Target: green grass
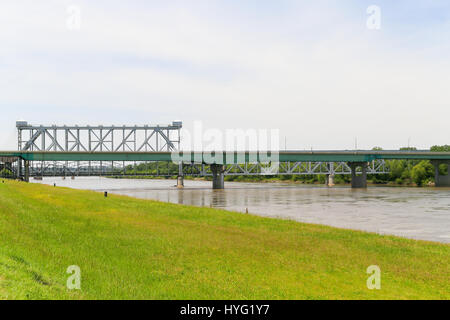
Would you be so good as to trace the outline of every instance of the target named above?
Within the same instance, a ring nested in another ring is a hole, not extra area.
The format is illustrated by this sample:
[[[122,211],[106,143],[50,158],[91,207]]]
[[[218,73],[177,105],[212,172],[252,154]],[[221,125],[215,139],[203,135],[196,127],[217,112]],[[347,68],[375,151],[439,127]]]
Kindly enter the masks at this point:
[[[184,206],[111,195],[106,199],[100,193],[9,181],[0,184],[0,299],[236,299],[450,299],[450,245],[412,240],[254,216],[213,209]],[[66,285],[68,265],[78,265],[82,271],[81,290],[67,290]],[[381,269],[381,290],[368,290],[366,268],[370,265],[378,265]]]

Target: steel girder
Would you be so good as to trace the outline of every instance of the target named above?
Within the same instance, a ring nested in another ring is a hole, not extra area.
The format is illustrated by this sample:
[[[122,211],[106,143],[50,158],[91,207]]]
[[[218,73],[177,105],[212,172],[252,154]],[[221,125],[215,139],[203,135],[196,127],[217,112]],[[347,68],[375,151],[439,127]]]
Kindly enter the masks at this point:
[[[33,126],[18,126],[18,145],[19,151],[38,151],[71,152],[151,152],[174,151],[179,149],[180,143],[180,133],[181,125],[153,126]]]
[[[155,171],[137,172],[135,168],[139,164],[144,164],[149,165],[155,162],[132,162],[110,161],[93,161],[89,162],[71,161],[44,162],[32,161],[30,168],[30,176],[88,176],[121,175],[174,176],[180,174],[177,166],[169,166],[168,161],[164,164],[160,163],[160,167]],[[347,162],[286,162],[277,164],[275,167],[271,164],[263,163],[249,163],[225,165],[224,175],[234,176],[243,175],[253,176],[256,175],[351,175],[351,169]],[[212,172],[209,165],[203,164],[190,163],[188,164],[183,164],[182,174],[186,176],[212,176]],[[384,160],[375,160],[370,162],[367,168],[367,174],[384,174],[389,173]],[[268,170],[270,167],[272,171]]]
[[[225,168],[224,174],[232,176],[245,175],[330,175],[351,175],[351,169],[347,162],[280,162],[277,167],[278,170],[272,171],[268,170],[268,168],[273,168],[273,164],[257,163],[250,163],[226,165]],[[183,169],[184,175],[199,176],[211,176],[212,173],[208,166],[203,164],[184,164]],[[370,162],[367,168],[367,174],[384,174],[389,173],[384,160],[375,160]],[[361,173],[361,168],[356,171]]]
[[[181,123],[175,123],[171,125],[117,126],[46,126],[18,125],[18,146],[20,152],[84,152],[88,153],[99,152],[172,152],[180,149],[180,137]],[[31,176],[51,176],[111,174],[118,171],[117,167],[125,168],[125,161],[120,165],[114,165],[114,161],[110,162],[100,161],[95,166],[92,161],[85,163],[79,161],[66,161],[62,162],[56,161],[31,161],[30,172]]]

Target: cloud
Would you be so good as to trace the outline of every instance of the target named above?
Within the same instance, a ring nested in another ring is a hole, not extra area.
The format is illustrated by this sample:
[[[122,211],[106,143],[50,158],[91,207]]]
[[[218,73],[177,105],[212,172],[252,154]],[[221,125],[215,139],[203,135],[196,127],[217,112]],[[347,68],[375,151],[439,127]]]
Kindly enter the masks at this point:
[[[115,1],[34,2],[30,1],[17,2],[9,1],[4,4],[0,13],[0,85],[2,89],[0,107],[10,122],[20,116],[30,121],[48,123],[57,114],[62,124],[72,121],[116,123],[121,124],[124,119],[140,123],[143,115],[164,122],[181,117],[186,123],[198,119],[216,128],[278,128],[287,136],[290,148],[351,148],[356,135],[362,147],[398,147],[411,136],[421,148],[437,143],[448,143],[446,134],[450,94],[446,87],[449,82],[448,44],[439,40],[450,32],[448,20],[422,19],[418,28],[413,21],[394,22],[400,11],[413,6],[410,2],[395,6],[384,3],[380,4],[383,14],[382,31],[371,31],[366,28],[366,4],[339,6],[335,1],[304,2],[286,1],[275,8],[272,2],[245,3],[230,1],[202,1],[190,5],[177,1],[171,3],[138,1],[124,3]],[[68,4],[80,5],[82,28],[77,32],[66,29],[67,9]],[[441,7],[436,4],[429,16]],[[35,108],[40,108],[42,112],[31,112]]]

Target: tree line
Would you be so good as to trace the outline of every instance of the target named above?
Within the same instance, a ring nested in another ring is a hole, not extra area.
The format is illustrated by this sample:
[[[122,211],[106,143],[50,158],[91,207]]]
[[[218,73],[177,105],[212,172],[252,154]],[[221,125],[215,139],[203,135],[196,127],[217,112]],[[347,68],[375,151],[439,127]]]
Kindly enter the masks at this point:
[[[386,168],[389,173],[384,174],[368,175],[368,181],[374,184],[409,185],[425,186],[434,184],[435,172],[434,165],[428,160],[386,160]],[[132,176],[146,178],[157,175],[165,176],[168,178],[176,177],[178,170],[178,164],[165,162],[150,162],[126,166],[125,170],[119,170],[111,175],[115,177],[126,176]],[[233,175],[229,175],[224,177],[226,181],[257,182],[283,181],[287,182],[291,181],[308,184],[324,184],[326,179],[326,175],[275,175],[269,176],[263,175],[255,176]],[[336,175],[334,180],[336,184],[345,184],[351,182],[351,175]],[[0,165],[0,177],[13,178],[14,174],[4,165]],[[430,151],[437,152],[450,152],[450,145],[430,147]],[[446,175],[449,169],[447,165],[441,165],[439,168],[440,173]],[[409,147],[399,149],[403,151],[414,151],[418,149]],[[376,147],[372,150],[382,150],[380,147]]]
[[[368,175],[368,181],[375,184],[408,185],[415,185],[420,186],[431,185],[434,183],[435,173],[434,165],[428,160],[386,160],[386,168],[389,173],[385,174]],[[279,175],[275,176],[225,176],[226,181],[264,181],[268,180],[289,181],[296,181],[304,183],[316,183],[324,184],[326,179],[325,175]],[[351,175],[336,175],[334,180],[336,184],[345,184],[351,182]],[[450,145],[445,145],[441,146],[434,146],[429,149],[433,152],[450,152]],[[448,170],[448,166],[442,164],[439,168],[440,174],[447,174]],[[401,151],[414,151],[418,148],[400,148]],[[376,147],[372,150],[382,150],[380,147]]]
[[[386,160],[386,168],[389,173],[384,174],[368,175],[368,181],[374,184],[407,185],[411,185],[424,186],[434,184],[435,172],[434,165],[428,160]],[[224,177],[226,181],[247,182],[259,182],[282,181],[287,182],[291,181],[308,184],[324,184],[326,179],[326,175],[273,175],[269,176],[265,175],[252,176],[238,175],[229,175]],[[125,174],[132,175],[143,178],[150,175],[167,175],[168,178],[176,176],[178,171],[178,165],[174,163],[160,162],[154,162],[150,163],[143,163],[136,165],[131,165],[127,166]],[[351,175],[336,175],[334,180],[336,184],[345,184],[351,182]],[[437,152],[450,152],[450,145],[430,147],[430,151]],[[439,169],[442,174],[447,174],[448,168],[446,165],[441,165]],[[401,151],[416,151],[418,148],[410,147],[400,148]],[[371,150],[382,150],[380,147],[376,147]]]

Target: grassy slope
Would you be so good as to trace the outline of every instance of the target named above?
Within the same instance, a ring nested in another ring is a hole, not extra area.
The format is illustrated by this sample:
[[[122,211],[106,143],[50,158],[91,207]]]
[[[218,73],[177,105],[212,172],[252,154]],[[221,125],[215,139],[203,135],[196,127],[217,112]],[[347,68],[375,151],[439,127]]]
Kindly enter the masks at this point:
[[[313,299],[364,298],[450,298],[450,246],[294,222],[264,218],[212,209],[175,205],[111,195],[106,199],[99,193],[8,181],[0,185],[0,299],[45,298],[80,299],[99,298],[214,299],[218,298],[259,299],[309,298]],[[79,265],[82,271],[82,291],[69,291],[65,287],[67,277],[66,270],[69,265]],[[367,290],[365,269],[372,264],[380,265],[382,272],[382,290]]]

